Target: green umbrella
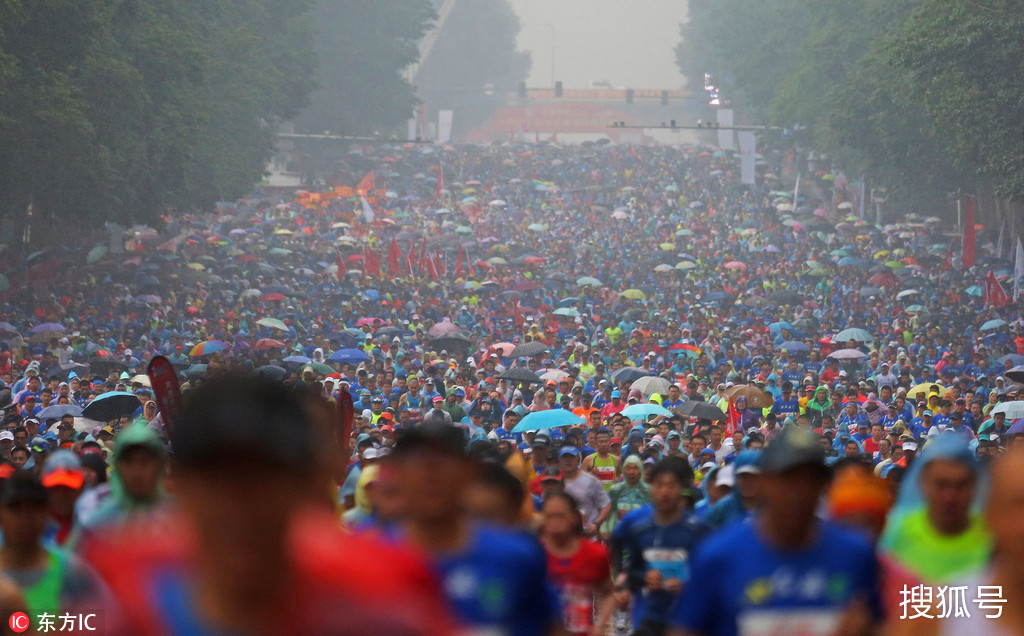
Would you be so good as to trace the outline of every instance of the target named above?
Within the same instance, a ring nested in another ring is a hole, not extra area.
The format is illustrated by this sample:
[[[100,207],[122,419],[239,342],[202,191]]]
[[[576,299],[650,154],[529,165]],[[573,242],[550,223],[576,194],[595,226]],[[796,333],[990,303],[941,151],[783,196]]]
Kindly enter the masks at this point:
[[[580,316],[579,311],[575,309],[567,307],[563,307],[555,310],[554,315],[569,317],[575,318]]]
[[[328,365],[323,363],[315,363],[315,362],[308,365],[313,369],[315,373],[322,375],[328,375],[336,372],[336,370]]]
[[[107,246],[98,243],[87,255],[87,264],[93,264],[100,260],[104,256],[109,252]]]
[[[595,278],[591,277],[582,277],[576,280],[578,285],[583,286],[600,286],[602,285],[601,281]]]
[[[906,266],[904,263],[897,261],[887,261],[884,265],[894,270],[902,269]]]
[[[258,320],[256,324],[270,328],[277,329],[284,331],[288,331],[288,326],[282,321],[278,319],[266,317]]]
[[[528,229],[531,231],[538,232],[542,232],[548,230],[548,226],[544,224],[539,223],[529,224]]]
[[[689,229],[683,228],[684,229],[677,230],[675,233],[676,236],[690,236],[695,235],[693,231]]]
[[[681,261],[676,264],[675,269],[682,270],[687,270],[692,269],[697,267],[697,265],[690,261]]]

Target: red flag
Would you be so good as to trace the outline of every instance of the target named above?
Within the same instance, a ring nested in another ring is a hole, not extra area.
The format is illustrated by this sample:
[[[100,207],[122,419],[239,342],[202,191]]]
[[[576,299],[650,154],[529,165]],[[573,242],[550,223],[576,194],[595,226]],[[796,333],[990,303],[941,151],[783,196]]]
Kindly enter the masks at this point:
[[[427,273],[434,281],[438,281],[438,275],[437,266],[433,257],[429,256],[426,258],[427,264]]]
[[[373,192],[375,183],[374,180],[374,174],[372,170],[367,175],[366,174],[356,187],[356,193],[360,196],[364,196]]]
[[[942,267],[943,272],[947,271],[951,269],[953,265],[952,257],[953,249],[953,242],[951,241],[946,254],[943,260]]]
[[[393,237],[388,251],[388,272],[390,276],[401,276],[403,272],[400,261],[401,257],[401,253],[395,237]]]
[[[962,258],[961,260],[963,269],[973,267],[975,263],[975,244],[976,240],[975,223],[976,219],[975,196],[969,196],[966,202],[964,229],[962,248]]]
[[[426,246],[426,240],[427,239],[423,238],[421,244],[419,260],[419,264],[422,272],[425,276],[429,273],[427,253]]]
[[[996,278],[994,272],[989,271],[985,284],[984,295],[984,305],[990,304],[998,308],[1004,307],[1009,301],[1009,297],[1003,289],[1001,285]]]
[[[439,163],[438,170],[438,177],[436,190],[435,195],[435,201],[441,198],[441,191],[445,188],[443,170],[443,163]]]
[[[339,250],[336,249],[336,255],[337,271],[336,276],[338,281],[342,281],[344,277],[346,269],[342,258]]]
[[[439,277],[447,277],[447,262],[446,255],[443,260],[436,247],[434,256],[435,262],[435,266]]]
[[[410,276],[414,276],[414,269],[417,263],[415,256],[415,250],[416,248],[415,243],[412,243],[406,260],[406,268]]]
[[[727,418],[725,429],[723,432],[723,436],[731,436],[736,430],[739,425],[740,419],[740,414],[735,408],[733,399],[729,398]]]
[[[463,278],[463,253],[462,246],[460,245],[457,257],[455,268],[455,278],[459,279]]]

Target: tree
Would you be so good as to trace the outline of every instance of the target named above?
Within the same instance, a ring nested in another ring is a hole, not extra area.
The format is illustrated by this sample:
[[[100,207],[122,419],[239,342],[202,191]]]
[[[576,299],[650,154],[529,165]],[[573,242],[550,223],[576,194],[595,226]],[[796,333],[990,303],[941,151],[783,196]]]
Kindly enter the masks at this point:
[[[320,0],[313,11],[316,32],[315,50],[319,60],[318,89],[312,94],[310,104],[295,121],[298,130],[319,133],[327,130],[337,134],[366,134],[382,131],[406,121],[411,115],[416,99],[412,87],[402,74],[403,70],[419,58],[417,44],[436,16],[429,0]]]
[[[6,15],[0,37],[0,142],[5,149],[0,159],[0,208],[14,225],[34,225],[33,240],[63,238],[51,228],[116,221],[156,222],[169,210],[207,207],[220,198],[238,196],[258,181],[272,148],[271,125],[278,119],[294,116],[310,91],[313,56],[307,42],[307,0],[166,0],[148,3],[131,0],[3,0],[0,15]]]
[[[888,48],[893,64],[906,71],[910,81],[907,87],[914,99],[920,100],[930,115],[932,132],[941,138],[960,166],[976,174],[988,175],[998,181],[1000,194],[1013,198],[1024,198],[1024,145],[1020,142],[1024,127],[1024,42],[1020,35],[1024,29],[1024,5],[1014,0],[995,0],[981,4],[970,0],[932,0],[917,7]]]
[[[520,22],[508,0],[460,0],[451,12],[427,58],[422,61],[415,81],[418,93],[433,114],[439,109],[452,109],[456,111],[454,123],[457,129],[464,130],[488,119],[498,105],[504,103],[504,92],[515,90],[519,82],[528,76],[531,64],[530,53],[516,50],[516,42],[520,29]],[[488,84],[494,85],[494,94],[489,96],[483,88]]]

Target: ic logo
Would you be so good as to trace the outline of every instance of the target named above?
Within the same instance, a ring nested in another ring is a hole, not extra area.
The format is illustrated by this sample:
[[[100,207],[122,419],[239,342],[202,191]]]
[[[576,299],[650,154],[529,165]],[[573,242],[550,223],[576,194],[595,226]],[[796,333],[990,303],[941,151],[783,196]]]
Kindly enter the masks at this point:
[[[16,612],[10,616],[9,622],[9,626],[12,631],[16,633],[21,633],[27,631],[30,626],[30,620],[27,614],[20,612]]]

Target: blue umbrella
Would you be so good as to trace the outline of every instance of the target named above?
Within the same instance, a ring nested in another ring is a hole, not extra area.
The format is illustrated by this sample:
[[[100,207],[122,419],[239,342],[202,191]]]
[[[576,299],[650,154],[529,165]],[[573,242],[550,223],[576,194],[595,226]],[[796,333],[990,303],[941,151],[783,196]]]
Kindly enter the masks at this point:
[[[774,322],[769,325],[770,332],[773,336],[779,334],[783,328],[789,331],[794,331],[793,325],[786,321],[780,321],[778,322]]]
[[[518,433],[537,430],[555,428],[563,426],[571,426],[581,424],[585,424],[586,420],[574,414],[570,411],[566,409],[548,409],[548,410],[532,412],[528,414],[516,425],[512,431]]]
[[[45,422],[50,419],[59,419],[69,414],[75,417],[82,417],[82,408],[74,405],[65,404],[63,405],[53,405],[41,410],[36,416],[40,421]]]
[[[329,358],[330,362],[349,364],[357,364],[368,361],[369,357],[364,351],[357,349],[342,349],[333,353]]]
[[[1012,354],[1007,354],[997,359],[996,363],[999,367],[1003,367],[1007,361],[1010,361],[1013,366],[1017,366],[1024,365],[1024,355]]]
[[[868,343],[873,342],[874,338],[868,331],[858,328],[849,328],[839,332],[833,339],[833,342],[845,342],[852,340],[859,342]]]
[[[283,359],[283,362],[291,364],[309,364],[313,360],[305,356],[297,355],[295,356],[290,356]]]
[[[640,418],[644,418],[655,415],[672,416],[672,413],[667,409],[655,403],[645,403],[627,406],[621,413],[625,416],[632,419]]]
[[[108,392],[97,397],[82,410],[82,417],[102,422],[107,422],[129,416],[137,410],[141,404],[138,398],[133,394],[125,392]]]
[[[559,301],[556,306],[559,307],[567,307],[572,305],[576,303],[576,302],[580,302],[580,299],[575,297],[568,297]]]
[[[995,319],[985,322],[980,328],[980,330],[984,331],[997,329],[1008,324],[1005,320],[999,319]]]
[[[780,344],[779,348],[786,350],[789,354],[802,353],[806,353],[810,351],[810,348],[805,343],[797,341],[788,341]]]

